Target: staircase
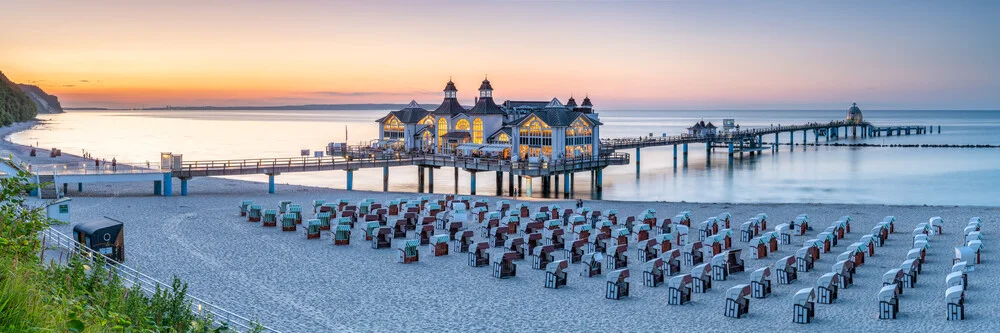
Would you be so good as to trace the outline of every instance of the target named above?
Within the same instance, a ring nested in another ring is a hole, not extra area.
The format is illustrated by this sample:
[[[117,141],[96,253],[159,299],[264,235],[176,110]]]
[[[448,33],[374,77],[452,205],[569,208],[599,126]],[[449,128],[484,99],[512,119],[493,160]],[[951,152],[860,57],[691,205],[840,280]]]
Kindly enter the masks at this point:
[[[39,175],[38,178],[41,184],[39,189],[41,198],[44,199],[57,199],[59,195],[58,190],[54,182],[54,175]]]

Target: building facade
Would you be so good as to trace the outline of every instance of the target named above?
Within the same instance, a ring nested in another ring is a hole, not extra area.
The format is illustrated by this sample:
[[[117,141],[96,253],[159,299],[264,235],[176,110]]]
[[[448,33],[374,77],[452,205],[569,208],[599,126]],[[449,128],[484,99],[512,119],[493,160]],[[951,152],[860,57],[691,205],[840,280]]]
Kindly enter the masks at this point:
[[[588,96],[579,106],[572,96],[564,105],[556,97],[549,101],[517,101],[507,100],[501,104],[495,103],[493,86],[488,79],[481,83],[474,105],[467,109],[458,102],[458,91],[454,83],[449,80],[444,89],[444,100],[435,110],[429,112],[413,100],[406,108],[392,112],[377,120],[380,126],[378,145],[407,150],[421,150],[429,153],[488,156],[518,161],[526,159],[530,161],[556,161],[568,159],[597,157],[599,153],[599,127],[601,123]]]

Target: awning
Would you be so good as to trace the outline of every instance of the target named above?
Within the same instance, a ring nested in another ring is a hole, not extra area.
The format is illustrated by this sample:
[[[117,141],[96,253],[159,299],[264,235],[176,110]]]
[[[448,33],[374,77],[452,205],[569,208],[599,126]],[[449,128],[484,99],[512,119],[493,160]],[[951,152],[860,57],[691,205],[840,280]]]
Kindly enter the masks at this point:
[[[484,153],[488,153],[492,154],[497,153],[497,154],[502,153],[506,150],[511,148],[511,146],[509,145],[497,144],[490,144],[482,147],[478,150]]]
[[[450,132],[443,135],[442,134],[442,138],[449,139],[461,140],[462,139],[470,139],[471,135],[467,132]]]

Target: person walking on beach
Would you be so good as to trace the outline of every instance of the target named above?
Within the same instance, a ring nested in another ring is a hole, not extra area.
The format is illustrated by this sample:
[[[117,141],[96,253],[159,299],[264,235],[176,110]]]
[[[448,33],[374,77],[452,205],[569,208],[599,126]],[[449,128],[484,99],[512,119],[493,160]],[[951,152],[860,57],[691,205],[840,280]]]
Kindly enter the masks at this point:
[[[118,171],[116,169],[116,158],[113,158],[112,163],[112,171],[114,172]]]

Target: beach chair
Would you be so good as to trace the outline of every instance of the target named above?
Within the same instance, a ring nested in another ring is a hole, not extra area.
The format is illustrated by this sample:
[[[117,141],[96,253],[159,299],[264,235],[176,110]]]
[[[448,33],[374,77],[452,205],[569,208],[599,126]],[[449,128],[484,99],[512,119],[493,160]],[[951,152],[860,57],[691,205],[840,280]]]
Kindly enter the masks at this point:
[[[663,260],[664,264],[664,273],[669,276],[672,276],[680,273],[681,268],[680,257],[680,252],[678,249],[674,249],[661,254],[659,258]]]
[[[792,297],[793,303],[793,323],[804,324],[812,323],[811,322],[815,315],[815,303],[816,295],[813,288],[804,288],[796,292]]]
[[[321,222],[317,219],[311,219],[306,222],[307,229],[306,239],[319,239],[321,235],[320,230]]]
[[[486,266],[489,262],[490,256],[488,252],[490,245],[486,242],[480,242],[476,243],[474,247],[471,247],[468,253],[468,262],[469,266],[473,267],[477,267]]]
[[[629,229],[625,228],[620,228],[612,230],[612,234],[610,239],[616,242],[615,245],[629,245]]]
[[[745,264],[742,258],[740,249],[732,249],[724,252],[726,255],[726,264],[729,274],[740,272],[743,272],[745,269]]]
[[[429,245],[431,236],[433,236],[435,232],[435,229],[433,225],[422,225],[418,233],[418,239],[421,245]]]
[[[775,272],[776,278],[779,284],[789,284],[797,279],[797,261],[795,256],[787,256],[775,262]]]
[[[627,251],[627,245],[623,245],[613,246],[608,246],[606,250],[605,256],[606,262],[606,267],[610,270],[616,270],[626,268],[628,264]]]
[[[358,204],[359,210],[358,209],[359,214],[367,215],[371,212],[370,205],[371,207],[371,203],[367,201],[363,201]]]
[[[262,206],[258,204],[251,204],[249,207],[247,214],[248,220],[248,222],[260,222],[262,214]]]
[[[374,235],[371,241],[371,248],[376,249],[391,248],[391,236],[392,232],[391,228],[387,227],[379,227],[374,230]]]
[[[349,245],[350,243],[351,228],[346,225],[338,225],[335,230],[334,241],[334,245]]]
[[[822,252],[821,250],[824,245],[823,242],[818,239],[810,239],[803,242],[803,247],[808,248],[814,261],[819,260]]]
[[[686,265],[691,266],[700,264],[704,262],[703,243],[699,241],[688,244],[684,247],[684,261]]]
[[[791,229],[790,225],[786,223],[782,223],[775,227],[775,231],[779,233],[780,236],[779,243],[783,245],[790,245],[792,238]]]
[[[673,249],[673,244],[677,236],[675,235],[676,230],[671,231],[673,232],[667,233],[662,233],[653,238],[657,242],[654,246],[657,253],[663,253],[669,251]]]
[[[581,259],[581,263],[584,267],[580,275],[587,277],[591,277],[602,274],[602,266],[601,262],[603,259],[603,254],[596,252],[590,252],[584,254]]]
[[[771,269],[768,265],[752,272],[750,278],[750,284],[753,298],[765,298],[772,293]]]
[[[833,265],[831,271],[839,275],[838,286],[841,289],[846,289],[853,284],[853,277],[855,273],[855,268],[852,260],[840,260]]]
[[[643,285],[649,287],[657,287],[664,283],[663,262],[660,258],[654,258],[654,259],[644,262],[642,266],[643,272]]]
[[[805,235],[809,229],[808,214],[799,214],[790,224],[791,229],[798,235],[801,236]]]
[[[945,294],[945,298],[947,305],[947,320],[965,320],[964,301],[964,290],[962,286],[953,286],[947,288]]]
[[[547,243],[561,249],[565,247],[565,230],[560,228],[555,229],[543,229],[542,232],[543,237]]]
[[[504,252],[492,259],[493,276],[502,279],[514,277],[516,276],[516,266],[514,262],[517,254],[510,252]]]
[[[835,246],[836,236],[831,232],[823,232],[818,235],[817,239],[819,242],[818,247],[821,253],[829,253],[832,246]]]
[[[498,226],[500,227],[491,228],[489,232],[489,239],[494,247],[499,247],[504,246],[506,242],[509,238],[508,227],[504,226]]]
[[[576,239],[568,244],[566,249],[569,253],[569,263],[579,263],[585,253],[592,252],[592,246],[588,243],[586,239]]]
[[[750,222],[745,222],[740,225],[741,238],[741,242],[749,242],[752,238],[756,237],[754,230],[754,225]]]
[[[296,231],[296,214],[287,213],[282,215],[282,231]]]
[[[532,268],[542,270],[546,269],[547,265],[555,260],[554,256],[555,254],[555,247],[551,245],[545,245],[543,246],[539,246],[534,248],[532,254]]]
[[[726,302],[724,314],[727,317],[739,319],[746,316],[749,311],[749,304],[751,291],[749,284],[740,284],[730,288],[726,292]]]
[[[637,257],[640,262],[645,262],[657,257],[659,254],[657,244],[658,246],[658,242],[654,239],[646,239],[648,240],[638,241],[636,249],[637,253]]]
[[[754,217],[761,225],[761,229],[767,229],[768,214],[764,213],[759,213]]]
[[[691,301],[691,293],[693,284],[693,280],[691,274],[685,274],[673,277],[668,282],[668,305],[682,305]]]
[[[953,260],[953,264],[959,262],[966,262],[968,266],[972,267],[980,263],[980,259],[979,252],[971,247],[967,246],[954,247],[956,248],[954,249],[955,256]]]
[[[464,253],[469,252],[470,248],[475,244],[475,239],[473,230],[466,230],[460,232],[455,235],[457,236],[453,239],[454,245],[454,251],[458,253]]]
[[[241,218],[242,217],[246,217],[248,214],[249,209],[252,204],[253,206],[253,201],[251,200],[243,200],[239,206],[239,210]]]
[[[314,210],[314,214],[319,212],[319,208],[323,206],[325,204],[325,200],[313,200],[312,203]]]
[[[962,272],[950,272],[946,277],[946,285],[948,288],[955,287],[961,287],[964,291],[966,287],[964,283],[963,277],[964,277]]]
[[[406,219],[398,219],[392,224],[393,236],[395,238],[405,238],[407,235],[407,223]]]
[[[768,245],[762,238],[758,237],[750,240],[748,246],[748,250],[750,254],[751,258],[758,259],[762,259],[767,256],[768,252]]]
[[[278,207],[279,213],[284,214],[290,212],[289,208],[292,203],[292,201],[288,200],[283,200],[279,202],[279,206]]]
[[[419,251],[418,246],[420,245],[418,240],[405,240],[401,247],[397,248],[397,262],[407,264],[419,261]]]
[[[719,222],[722,226],[722,227],[727,229],[730,228],[731,217],[732,215],[728,212],[724,212],[715,217]]]
[[[823,275],[817,279],[816,286],[818,302],[822,304],[832,304],[833,301],[837,299],[840,275],[837,273],[831,272]]]
[[[524,225],[522,232],[522,233],[526,234],[535,233],[540,233],[541,231],[544,227],[544,223],[542,222],[528,220]]]
[[[882,278],[883,286],[887,286],[892,285],[897,288],[896,294],[903,294],[903,283],[905,279],[905,274],[903,270],[897,268],[895,269],[891,269],[883,274]]]
[[[704,293],[711,289],[712,285],[712,267],[708,263],[704,263],[693,267],[691,273],[693,281],[695,293]]]
[[[316,214],[316,220],[317,218],[320,222],[320,229],[323,230],[331,230],[331,213],[327,212],[321,212]]]
[[[566,260],[559,260],[549,263],[545,270],[545,287],[548,288],[557,289],[566,285],[567,277],[566,269],[568,268],[568,264]]]
[[[302,209],[300,205],[289,205],[288,208],[288,212],[295,215],[295,223],[297,224],[301,224],[303,220],[302,213]]]
[[[448,234],[439,234],[431,237],[430,244],[434,250],[434,256],[444,256],[449,254],[449,250],[448,243],[451,239]]]
[[[686,246],[688,242],[689,227],[682,225],[677,225],[672,227],[672,232],[676,241],[675,246]]]
[[[776,232],[765,232],[762,236],[762,240],[766,237],[768,245],[768,249],[771,253],[779,251],[779,243],[778,239],[780,238],[780,234]]]
[[[591,225],[587,224],[583,224],[579,225],[575,225],[572,230],[574,235],[575,235],[575,239],[580,239],[584,240],[589,239],[592,229]]]
[[[614,224],[617,224],[618,216],[618,211],[619,210],[615,209],[604,210],[604,216]]]
[[[262,227],[277,227],[277,219],[278,211],[274,209],[268,209],[264,211],[262,217]]]
[[[724,252],[713,256],[711,261],[712,269],[712,276],[713,280],[718,281],[725,281],[729,275],[729,271],[726,262],[727,256]]]
[[[879,306],[879,319],[896,319],[899,309],[898,297],[900,288],[895,285],[884,285],[879,291],[877,295],[877,299]]]
[[[517,260],[523,259],[533,253],[532,250],[527,249],[524,238],[514,237],[508,237],[504,244],[504,249],[508,252],[513,252],[518,254]]]
[[[968,266],[966,262],[958,262],[953,264],[951,272],[953,273],[957,272],[962,273],[962,284],[964,288],[967,288],[968,282],[967,274],[974,268],[969,266]]]
[[[635,243],[649,239],[650,225],[644,224],[639,224],[632,227],[632,232],[635,236]]]
[[[918,272],[918,263],[919,259],[907,259],[901,264],[900,269],[904,274],[903,281],[903,287],[910,288],[915,288],[917,282]]]
[[[593,251],[596,252],[603,253],[607,247],[607,243],[610,239],[608,234],[600,233],[590,234],[589,242],[592,246]]]
[[[922,264],[924,260],[926,253],[926,248],[920,245],[926,244],[926,242],[922,242],[917,244],[918,247],[910,250],[907,253],[906,259],[912,259],[916,261],[917,274],[918,273],[922,272]]]
[[[629,269],[622,269],[609,272],[607,277],[606,296],[607,299],[618,300],[629,296]]]
[[[358,222],[357,221],[357,216],[353,210],[344,210],[340,212],[340,217],[342,218],[346,218],[350,219],[352,229],[354,227],[354,223]]]
[[[796,267],[797,271],[802,272],[807,272],[813,268],[814,263],[814,259],[813,255],[818,250],[814,247],[810,246],[806,246],[797,250],[795,255],[796,263]]]
[[[689,227],[691,226],[691,212],[689,211],[682,211],[675,216],[675,219],[677,219],[678,223]]]

